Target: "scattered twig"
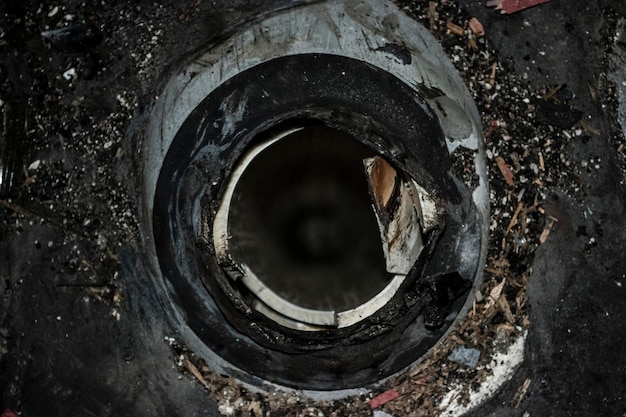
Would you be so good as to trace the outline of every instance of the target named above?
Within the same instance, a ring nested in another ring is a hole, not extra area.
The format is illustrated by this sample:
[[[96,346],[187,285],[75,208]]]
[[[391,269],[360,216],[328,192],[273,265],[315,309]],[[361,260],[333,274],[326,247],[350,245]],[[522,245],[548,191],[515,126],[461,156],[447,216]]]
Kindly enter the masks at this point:
[[[428,12],[429,22],[429,27],[431,32],[434,32],[436,28],[437,14],[436,10],[437,8],[437,2],[435,1],[430,1],[429,4]]]
[[[207,389],[211,390],[211,386],[202,375],[201,373],[194,364],[189,361],[188,358],[185,357],[183,361],[183,366]]]
[[[491,72],[489,82],[492,86],[495,85],[496,75],[496,70],[497,66],[495,62],[494,62],[491,68]]]
[[[592,84],[588,84],[588,88],[589,90],[590,96],[593,102],[596,102],[596,93],[595,89],[590,85]]]
[[[496,304],[496,303],[500,297],[506,281],[506,279],[502,279],[502,281],[491,290],[489,296],[487,297],[487,301],[484,307],[484,310],[487,310]]]
[[[449,31],[459,36],[464,36],[464,31],[462,27],[454,23],[450,20],[448,20],[446,26]]]
[[[602,132],[600,130],[595,128],[588,124],[584,121],[581,121],[581,127],[586,131],[596,136],[600,136]]]
[[[518,408],[525,397],[529,388],[531,383],[531,379],[527,378],[518,389],[511,403],[511,404],[514,408]]]
[[[33,216],[34,214],[27,210],[15,204],[9,202],[5,200],[0,200],[0,205],[1,205],[10,210],[11,210],[17,214],[19,214],[27,216]]]
[[[557,219],[551,216],[549,216],[549,221],[544,228],[541,234],[539,239],[541,244],[545,243]]]
[[[519,202],[512,218],[505,232],[505,236],[508,235],[508,234],[516,223],[520,212],[522,211],[523,206],[524,206],[522,202]]]
[[[566,87],[566,84],[560,84],[550,89],[550,91],[542,96],[542,99],[547,101],[548,100],[553,99],[556,101],[555,95],[564,88]]]
[[[501,294],[496,303],[498,307],[498,309],[502,312],[506,319],[508,323],[512,325],[515,324],[515,318],[511,311],[510,306],[506,297],[504,294]]]
[[[500,171],[506,182],[510,187],[514,187],[515,186],[514,175],[511,169],[501,156],[498,156],[496,159],[497,164]]]

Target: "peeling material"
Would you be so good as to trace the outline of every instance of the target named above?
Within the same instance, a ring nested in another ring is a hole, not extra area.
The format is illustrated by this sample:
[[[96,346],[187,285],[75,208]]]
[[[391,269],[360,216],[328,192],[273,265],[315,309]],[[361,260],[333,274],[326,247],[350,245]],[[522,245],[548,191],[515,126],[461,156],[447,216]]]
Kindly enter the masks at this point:
[[[417,190],[412,181],[400,180],[397,173],[393,167],[380,156],[363,160],[368,177],[370,190],[374,198],[375,214],[379,225],[388,273],[407,275],[424,247],[419,215],[422,211]]]

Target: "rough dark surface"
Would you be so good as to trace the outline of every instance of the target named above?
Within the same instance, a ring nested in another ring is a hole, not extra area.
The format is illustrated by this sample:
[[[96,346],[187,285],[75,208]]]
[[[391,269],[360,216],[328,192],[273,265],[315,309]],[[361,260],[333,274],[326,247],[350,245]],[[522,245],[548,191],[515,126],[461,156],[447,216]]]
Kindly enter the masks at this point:
[[[16,172],[18,180],[8,195],[3,196],[0,212],[0,411],[6,407],[25,415],[140,415],[219,415],[217,408],[201,386],[176,369],[174,355],[163,338],[177,333],[160,319],[157,299],[141,273],[144,266],[139,248],[136,216],[138,131],[167,75],[193,51],[255,16],[292,4],[288,2],[241,1],[86,4],[76,1],[41,6],[34,1],[0,3],[0,113],[12,107],[22,128],[9,140],[18,147],[27,173]],[[559,219],[546,243],[538,248],[528,285],[531,319],[525,361],[512,380],[491,400],[470,415],[483,416],[561,415],[566,416],[622,415],[625,411],[626,360],[623,347],[626,343],[626,262],[623,255],[626,236],[623,148],[618,147],[615,92],[608,76],[620,47],[610,39],[618,19],[626,14],[622,0],[557,0],[507,17],[484,7],[482,0],[463,2],[465,10],[483,23],[490,43],[532,87],[567,83],[572,107],[583,112],[583,122],[595,132],[567,144],[567,157],[575,164],[600,160],[598,169],[580,170],[578,194],[555,186],[547,194],[545,208]],[[88,41],[56,40],[61,47],[46,44],[40,33],[65,26],[68,22],[81,26]],[[528,377],[532,381],[526,397],[516,408],[512,404],[518,389]],[[39,159],[40,166],[29,169]]]
[[[554,1],[514,15],[502,16],[493,13],[476,2],[468,2],[468,12],[478,17],[489,31],[492,44],[502,56],[510,59],[516,72],[527,75],[531,86],[566,84],[573,92],[572,105],[584,113],[583,120],[600,131],[587,141],[571,141],[566,151],[573,163],[601,158],[600,169],[582,173],[585,188],[581,194],[569,195],[555,188],[547,198],[546,208],[560,218],[550,240],[537,250],[533,271],[527,286],[531,312],[531,323],[524,364],[514,377],[491,402],[470,415],[481,416],[552,415],[576,416],[621,415],[625,412],[626,362],[623,349],[626,338],[623,324],[626,319],[626,262],[623,254],[626,240],[624,171],[618,169],[624,157],[623,150],[616,152],[617,145],[614,140],[617,119],[610,107],[610,87],[606,85],[615,55],[623,52],[607,43],[606,35],[614,28],[616,15],[624,18],[626,7],[619,1]],[[527,399],[518,409],[511,406],[515,393],[527,377],[532,380]],[[602,97],[592,97],[590,87],[603,90]]]

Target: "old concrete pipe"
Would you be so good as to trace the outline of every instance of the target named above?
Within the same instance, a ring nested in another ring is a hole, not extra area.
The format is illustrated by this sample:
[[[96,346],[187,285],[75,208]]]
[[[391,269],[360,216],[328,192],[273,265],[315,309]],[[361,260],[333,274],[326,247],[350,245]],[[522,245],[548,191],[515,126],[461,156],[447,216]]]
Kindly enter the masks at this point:
[[[219,372],[257,386],[270,382],[286,387],[317,391],[339,390],[370,385],[409,367],[450,331],[467,310],[473,293],[482,280],[488,232],[488,189],[480,118],[465,85],[433,37],[389,2],[372,1],[327,1],[284,11],[247,26],[185,62],[160,93],[144,139],[142,232],[144,247],[152,265],[165,316],[175,325],[186,344]],[[472,173],[462,181],[458,166]]]

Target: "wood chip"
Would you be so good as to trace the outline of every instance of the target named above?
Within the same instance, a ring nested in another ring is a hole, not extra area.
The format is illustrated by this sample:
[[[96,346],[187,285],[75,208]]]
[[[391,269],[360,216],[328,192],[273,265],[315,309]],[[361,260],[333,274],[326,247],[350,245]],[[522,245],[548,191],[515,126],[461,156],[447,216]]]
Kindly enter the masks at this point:
[[[497,164],[500,171],[506,182],[510,187],[514,187],[515,186],[514,175],[510,167],[500,155],[496,159]]]
[[[257,401],[252,401],[248,407],[248,411],[252,413],[255,417],[263,417],[263,414],[261,406],[259,402]]]
[[[206,388],[210,390],[211,390],[211,387],[209,383],[205,380],[201,373],[194,364],[190,362],[187,358],[184,358],[183,364],[186,369]]]
[[[415,384],[418,385],[427,385],[429,381],[429,377],[425,376],[419,378],[412,382]]]
[[[451,334],[450,337],[450,339],[456,343],[457,345],[464,346],[466,345],[466,342],[456,334]]]
[[[464,36],[464,31],[462,27],[458,25],[457,25],[450,20],[448,20],[446,26],[449,31],[459,36]]]
[[[496,304],[497,300],[499,299],[505,284],[506,280],[507,279],[503,279],[502,281],[491,290],[489,296],[487,297],[487,301],[484,307],[485,311],[491,307]]]
[[[545,243],[556,220],[557,219],[555,219],[551,217],[549,221],[544,228],[540,236],[540,242],[541,244]]]
[[[501,13],[506,14],[510,14],[518,12],[529,7],[535,6],[549,1],[551,0],[489,0],[485,3],[487,7],[493,7],[497,10],[501,10]]]
[[[531,383],[531,379],[527,378],[518,389],[511,403],[511,404],[514,408],[518,408],[523,400],[526,396],[526,395]]]
[[[505,235],[507,235],[511,230],[516,223],[519,215],[523,207],[523,203],[519,202],[512,218],[506,230]]]
[[[511,311],[510,306],[506,297],[504,294],[501,294],[497,301],[497,304],[498,308],[503,314],[508,323],[512,325],[515,324],[515,318]]]
[[[540,151],[538,154],[539,160],[539,167],[541,171],[545,171],[545,163],[543,155]]]
[[[437,2],[435,1],[430,1],[429,4],[428,13],[430,28],[430,32],[434,32],[436,28],[437,12],[436,13],[437,6]]]
[[[598,129],[595,128],[588,124],[584,121],[581,122],[581,127],[586,131],[596,136],[600,136],[602,132]]]
[[[483,25],[482,25],[478,19],[474,17],[474,18],[470,19],[469,24],[470,29],[474,34],[478,36],[482,36],[485,34]]]
[[[516,308],[518,312],[522,310],[522,309],[525,305],[527,300],[525,288],[521,288],[523,289],[520,289],[516,296],[515,300],[516,304]]]
[[[553,99],[557,93],[563,89],[566,85],[567,84],[561,84],[550,89],[550,91],[542,96],[542,99],[547,101],[548,100]],[[556,98],[555,101],[557,101]]]
[[[470,38],[468,39],[468,43],[473,50],[476,51],[478,50],[478,46],[475,40],[476,39]]]
[[[595,89],[590,85],[592,84],[588,84],[589,92],[593,102],[597,101],[596,100],[596,93]]]
[[[489,82],[492,86],[495,85],[496,73],[496,69],[497,67],[495,62],[494,62],[491,69],[491,73]]]
[[[372,409],[375,409],[399,397],[399,393],[395,390],[391,389],[373,398],[369,402],[369,404]]]

